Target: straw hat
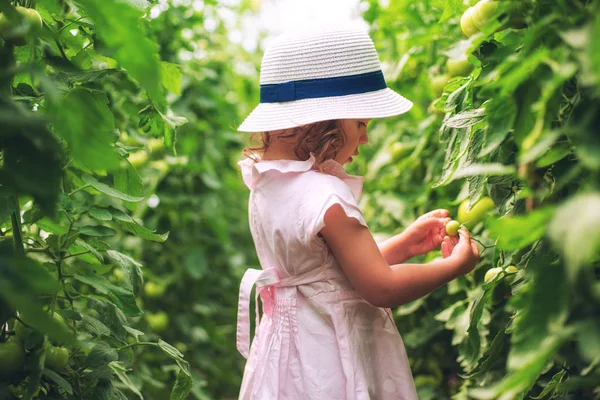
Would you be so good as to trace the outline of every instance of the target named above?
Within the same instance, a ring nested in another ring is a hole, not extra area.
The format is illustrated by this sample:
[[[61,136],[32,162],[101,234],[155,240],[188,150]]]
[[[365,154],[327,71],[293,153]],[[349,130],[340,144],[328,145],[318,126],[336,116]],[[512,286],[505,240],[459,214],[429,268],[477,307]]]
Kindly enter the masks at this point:
[[[289,128],[325,120],[340,119],[380,118],[402,114],[411,109],[413,103],[386,86],[375,46],[365,30],[354,25],[334,26],[289,31],[276,38],[263,56],[260,77],[260,103],[243,122],[238,130],[244,132],[261,132]]]

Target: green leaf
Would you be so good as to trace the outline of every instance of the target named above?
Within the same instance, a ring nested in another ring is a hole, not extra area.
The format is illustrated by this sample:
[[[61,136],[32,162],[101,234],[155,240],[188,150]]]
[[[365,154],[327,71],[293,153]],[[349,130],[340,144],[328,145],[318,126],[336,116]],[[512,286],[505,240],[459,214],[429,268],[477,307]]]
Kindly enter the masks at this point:
[[[558,208],[549,226],[549,234],[555,245],[564,256],[568,267],[567,274],[570,282],[574,283],[582,266],[597,259],[600,248],[600,215],[600,193],[595,193],[580,194],[570,199]]]
[[[83,261],[95,264],[102,264],[104,261],[104,259],[100,252],[90,245],[81,239],[78,238],[73,245],[68,248],[69,253],[72,254],[81,253],[87,250],[91,253],[87,254],[82,254],[78,256]]]
[[[546,167],[562,159],[568,155],[572,153],[571,146],[566,143],[559,143],[554,147],[550,149],[541,157],[535,163],[536,167],[541,168]]]
[[[163,242],[167,240],[170,233],[158,234],[144,227],[136,221],[130,216],[124,212],[111,206],[109,209],[113,217],[115,224],[121,228],[143,239],[152,241]]]
[[[459,0],[446,0],[446,2],[443,13],[438,23],[442,23],[457,15],[460,15],[464,7],[463,1]]]
[[[130,257],[126,255],[113,250],[108,250],[107,253],[108,256],[125,270],[128,275],[131,288],[134,294],[138,296],[142,289],[144,284],[142,271],[141,270],[142,265]]]
[[[110,380],[100,380],[92,392],[92,397],[89,398],[92,400],[129,400],[119,389],[115,388]],[[111,375],[112,377],[112,370]]]
[[[113,370],[121,382],[130,390],[142,400],[144,399],[141,393],[137,387],[133,383],[126,373],[128,369],[122,366],[119,362],[114,361],[109,363],[109,367]]]
[[[118,352],[107,343],[102,341],[95,344],[90,352],[87,357],[86,363],[90,367],[105,365],[113,361],[119,360]]]
[[[98,225],[94,226],[89,225],[87,226],[83,226],[78,229],[80,233],[88,236],[99,237],[104,237],[113,236],[118,232],[108,227]]]
[[[511,97],[499,97],[489,101],[485,107],[487,119],[486,138],[484,147],[478,157],[482,157],[491,153],[499,147],[511,131],[516,117],[516,105]]]
[[[89,272],[85,275],[75,273],[74,278],[91,286],[101,294],[108,295],[113,302],[123,311],[126,316],[138,316],[143,315],[136,302],[134,293],[130,290],[114,285],[102,276],[97,275],[92,272]]]
[[[187,376],[191,377],[191,375],[188,362],[183,359],[183,354],[177,349],[161,339],[159,339],[158,343],[159,347],[163,350],[163,352],[171,358],[175,360],[181,369]]]
[[[445,120],[444,124],[452,128],[464,128],[472,126],[482,121],[485,117],[485,108],[477,108],[479,109],[465,110],[460,112]]]
[[[498,163],[494,163],[482,164],[475,163],[464,166],[466,167],[457,169],[452,176],[451,181],[465,177],[482,175],[489,176],[511,175],[516,173],[516,170],[514,166],[505,165]]]
[[[138,114],[140,119],[138,125],[143,131],[155,137],[164,137],[165,145],[172,150],[174,149],[175,135],[176,128],[186,123],[188,119],[173,115],[171,110],[169,109],[166,114],[161,112],[157,109],[150,105],[141,110]]]
[[[114,188],[128,195],[136,197],[142,196],[143,192],[143,183],[141,178],[136,169],[132,166],[130,162],[126,160],[126,168],[120,168],[113,173],[114,184]],[[131,202],[126,202],[125,204],[128,209],[135,211],[137,205]]]
[[[141,27],[140,21],[143,11],[132,7],[124,7],[122,2],[112,1],[79,0],[80,4],[84,5],[88,15],[94,20],[96,33],[113,52],[112,57],[118,61],[131,77],[138,81],[142,87],[146,89],[152,99],[161,107],[166,103],[160,87],[161,73],[157,44],[150,40]],[[116,14],[120,18],[115,18]]]
[[[479,359],[477,365],[467,373],[460,376],[466,379],[475,378],[490,370],[493,364],[497,362],[500,357],[505,353],[509,337],[506,333],[506,329],[500,329],[489,347]]]
[[[118,155],[113,149],[112,144],[116,138],[113,134],[115,127],[113,114],[108,106],[109,101],[105,93],[79,88],[73,90],[58,101],[49,102],[48,111],[54,118],[52,124],[55,132],[65,140],[69,147],[71,157],[78,163],[93,169],[112,169],[118,167]]]
[[[100,182],[92,176],[88,175],[83,175],[82,179],[86,184],[91,186],[95,189],[109,196],[124,200],[126,201],[137,202],[144,200],[144,197],[131,196],[113,188],[105,184]]]
[[[93,317],[83,313],[82,318],[81,326],[89,332],[98,337],[103,336],[110,336],[110,330],[107,326],[97,319]]]
[[[63,390],[68,394],[71,395],[73,394],[73,389],[69,382],[62,377],[58,374],[50,369],[45,368],[42,372],[42,374],[51,380],[55,383]]]
[[[161,64],[161,69],[162,85],[168,90],[173,93],[177,95],[181,95],[181,85],[182,73],[178,65],[171,63],[162,61]]]
[[[108,221],[112,220],[112,215],[108,210],[101,208],[96,207],[91,209],[90,210],[89,212],[88,212],[90,216],[101,221]]]
[[[547,385],[539,395],[535,397],[531,397],[531,399],[536,400],[546,399],[549,394],[554,391],[554,390],[557,386],[563,379],[566,373],[566,371],[565,370],[561,370],[552,377],[550,381]]]
[[[177,375],[177,378],[170,395],[170,400],[183,400],[187,399],[190,392],[191,392],[193,385],[192,377],[185,373],[183,369],[180,369]]]
[[[108,327],[110,328],[111,334],[120,340],[124,340],[127,336],[127,332],[124,327],[128,325],[126,315],[113,303],[104,298],[87,296],[87,303],[89,308],[95,310],[98,314],[98,319]]]
[[[547,225],[552,216],[555,209],[551,207],[536,210],[522,216],[518,216],[510,217],[506,216],[499,219],[490,216],[487,220],[486,225],[491,235],[497,237],[497,246],[502,249],[507,250],[518,250],[540,239],[546,233]]]
[[[468,94],[468,89],[472,84],[472,78],[463,78],[455,82],[448,84],[444,89],[444,94],[441,99],[442,101],[446,96],[446,89],[451,90],[451,93],[447,95],[446,101],[444,103],[442,111],[446,112],[450,112],[454,110],[463,103],[465,99]],[[458,84],[462,85],[454,90],[455,85],[460,85]]]

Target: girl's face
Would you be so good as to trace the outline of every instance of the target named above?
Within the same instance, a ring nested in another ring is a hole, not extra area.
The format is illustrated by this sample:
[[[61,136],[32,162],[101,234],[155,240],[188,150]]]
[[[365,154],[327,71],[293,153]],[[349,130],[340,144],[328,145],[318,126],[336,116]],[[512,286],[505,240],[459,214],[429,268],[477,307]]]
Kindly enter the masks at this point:
[[[343,165],[343,164],[352,162],[352,157],[359,154],[358,147],[359,145],[366,144],[368,141],[367,125],[370,119],[345,119],[341,121],[341,127],[345,137],[345,144],[338,152],[335,158],[336,161]]]

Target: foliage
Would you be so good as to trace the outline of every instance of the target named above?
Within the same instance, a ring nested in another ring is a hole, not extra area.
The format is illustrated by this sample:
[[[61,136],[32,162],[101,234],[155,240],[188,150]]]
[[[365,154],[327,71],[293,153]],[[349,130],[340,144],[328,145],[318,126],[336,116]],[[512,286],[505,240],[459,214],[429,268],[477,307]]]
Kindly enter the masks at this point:
[[[597,136],[600,96],[600,65],[594,35],[598,32],[600,5],[597,1],[500,1],[488,22],[467,39],[459,27],[462,14],[477,1],[413,1],[370,2],[365,15],[384,64],[387,83],[414,102],[416,107],[403,117],[375,122],[371,128],[371,149],[353,170],[367,175],[363,206],[371,227],[383,238],[430,209],[447,208],[456,217],[459,204],[466,199],[472,205],[483,196],[490,196],[496,205],[486,222],[470,229],[484,253],[475,271],[417,301],[396,310],[397,322],[408,350],[420,398],[488,399],[547,398],[600,398],[597,316],[600,302],[598,274],[600,241],[598,210],[600,148]],[[489,268],[516,265],[520,271],[513,276],[503,272],[487,284],[483,278]],[[452,76],[447,61],[465,59],[473,66],[460,76]],[[412,151],[395,158],[393,148],[401,142]],[[436,77],[448,79],[440,96],[435,95]],[[422,260],[439,257],[439,253],[431,253]]]
[[[0,124],[1,128],[0,259],[0,342],[20,343],[26,353],[26,363],[0,379],[0,392],[8,398],[89,398],[204,399],[235,395],[243,363],[235,349],[235,312],[238,278],[255,256],[247,228],[245,204],[238,202],[245,191],[235,166],[242,140],[232,130],[244,109],[232,106],[255,94],[252,78],[234,74],[232,59],[254,70],[257,57],[239,57],[240,47],[227,39],[230,28],[221,18],[222,12],[234,10],[208,1],[201,7],[189,1],[153,4],[146,1],[30,0],[1,3],[0,10],[23,33],[19,42],[10,38],[0,42]],[[43,19],[43,31],[33,30],[14,13],[14,6],[34,7]],[[244,3],[235,7],[235,14],[251,12]],[[208,19],[216,28],[204,28]]]

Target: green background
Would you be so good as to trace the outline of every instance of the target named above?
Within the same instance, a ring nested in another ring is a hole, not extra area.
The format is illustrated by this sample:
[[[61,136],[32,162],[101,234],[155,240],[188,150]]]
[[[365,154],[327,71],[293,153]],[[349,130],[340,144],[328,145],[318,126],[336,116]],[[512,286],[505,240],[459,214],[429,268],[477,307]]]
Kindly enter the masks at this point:
[[[236,167],[248,138],[235,129],[258,101],[258,76],[262,47],[250,54],[227,36],[244,18],[259,13],[260,2],[242,1],[229,6],[215,2],[123,0],[25,0],[0,4],[0,95],[0,324],[0,354],[14,341],[25,351],[26,361],[3,364],[0,370],[0,398],[83,399],[236,399],[245,360],[234,349],[238,285],[245,268],[258,266],[247,222],[247,190]],[[600,398],[600,281],[600,138],[600,33],[600,2],[593,0],[543,0],[501,1],[489,18],[477,14],[477,32],[468,38],[461,30],[461,16],[475,1],[448,0],[369,2],[360,7],[380,55],[387,83],[416,104],[406,115],[370,123],[370,143],[348,170],[366,178],[361,207],[376,239],[398,233],[426,210],[448,208],[455,217],[459,203],[489,196],[496,205],[486,219],[471,229],[484,254],[475,270],[421,299],[393,310],[406,346],[421,399]],[[35,8],[43,19],[43,29],[19,17],[13,5]],[[66,348],[69,353],[68,365],[56,367],[48,357],[50,346]],[[488,268],[518,266],[514,276],[503,272],[487,283],[483,279]],[[447,64],[448,60],[464,59],[462,72]],[[441,256],[434,252],[418,259],[425,262]]]

